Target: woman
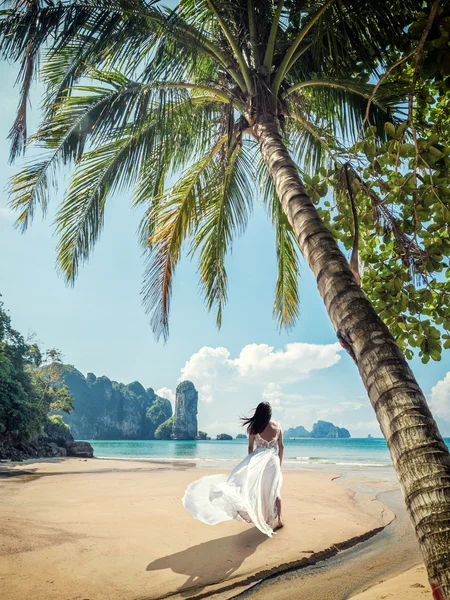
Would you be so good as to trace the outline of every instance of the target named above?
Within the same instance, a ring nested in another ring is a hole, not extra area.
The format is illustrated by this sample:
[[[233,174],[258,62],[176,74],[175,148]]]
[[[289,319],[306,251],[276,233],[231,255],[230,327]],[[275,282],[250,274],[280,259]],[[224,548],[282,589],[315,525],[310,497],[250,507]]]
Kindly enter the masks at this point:
[[[252,417],[242,419],[249,435],[248,456],[235,467],[229,476],[223,475],[206,476],[190,484],[183,497],[183,504],[194,517],[207,524],[213,525],[223,521],[234,519],[240,521],[253,522],[257,528],[270,537],[274,534],[272,524],[277,520],[277,529],[283,527],[280,493],[282,482],[281,466],[284,448],[281,427],[271,419],[272,413],[270,403],[263,402],[258,405]]]

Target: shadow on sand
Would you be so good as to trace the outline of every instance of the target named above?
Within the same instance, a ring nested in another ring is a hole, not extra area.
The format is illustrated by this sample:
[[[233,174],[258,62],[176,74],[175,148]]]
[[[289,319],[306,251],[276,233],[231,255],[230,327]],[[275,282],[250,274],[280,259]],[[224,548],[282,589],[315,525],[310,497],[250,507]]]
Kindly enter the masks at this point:
[[[238,569],[245,559],[254,553],[259,545],[270,539],[256,528],[250,528],[238,534],[208,541],[191,547],[184,550],[156,560],[147,565],[146,571],[153,571],[171,569],[173,572],[189,576],[186,582],[176,590],[183,595],[189,595],[195,589],[196,593],[208,586],[225,580]]]

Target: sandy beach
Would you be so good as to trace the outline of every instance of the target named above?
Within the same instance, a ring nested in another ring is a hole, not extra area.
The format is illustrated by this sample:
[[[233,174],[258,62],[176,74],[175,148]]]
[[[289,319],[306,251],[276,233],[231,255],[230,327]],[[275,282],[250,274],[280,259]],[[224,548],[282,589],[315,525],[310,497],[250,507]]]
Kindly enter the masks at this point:
[[[0,551],[1,555],[0,584],[3,600],[22,600],[26,598],[56,600],[152,600],[169,596],[173,598],[232,597],[267,576],[297,566],[304,566],[330,557],[379,531],[394,519],[394,513],[371,494],[353,492],[331,473],[292,471],[284,472],[283,497],[286,527],[270,540],[250,524],[227,522],[211,527],[194,520],[182,506],[181,499],[187,485],[194,479],[213,472],[199,469],[190,463],[161,463],[142,461],[61,459],[0,466]],[[378,595],[361,595],[360,600],[375,600]]]
[[[432,595],[429,586],[426,571],[424,565],[419,565],[370,588],[366,591],[353,597],[352,600],[385,600],[397,598],[412,600],[432,600]]]

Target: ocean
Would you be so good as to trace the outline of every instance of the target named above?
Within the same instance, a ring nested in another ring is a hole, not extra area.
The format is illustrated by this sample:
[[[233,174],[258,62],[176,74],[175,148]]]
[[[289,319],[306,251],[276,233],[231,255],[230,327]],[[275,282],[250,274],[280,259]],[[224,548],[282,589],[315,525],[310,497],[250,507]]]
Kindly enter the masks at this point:
[[[152,440],[147,441],[133,440],[110,441],[88,440],[94,448],[94,455],[98,458],[113,459],[155,460],[159,462],[184,461],[193,462],[202,467],[227,468],[239,462],[247,454],[247,439],[234,439],[227,441],[210,440],[200,441],[174,441]],[[351,438],[347,439],[307,439],[285,440],[283,467],[288,468],[299,468],[316,465],[326,465],[353,468],[392,468],[392,463],[386,442],[383,438]],[[450,446],[450,438],[446,438],[446,443]]]

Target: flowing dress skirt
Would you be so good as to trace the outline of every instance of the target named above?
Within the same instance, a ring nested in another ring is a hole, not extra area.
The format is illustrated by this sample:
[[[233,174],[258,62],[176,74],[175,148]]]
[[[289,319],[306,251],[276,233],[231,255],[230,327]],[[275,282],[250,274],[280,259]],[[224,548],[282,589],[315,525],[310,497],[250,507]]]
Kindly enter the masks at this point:
[[[276,500],[279,496],[282,483],[282,476],[278,454],[274,449],[267,449],[259,448],[242,460],[233,470],[230,475],[216,475],[206,476],[190,484],[186,490],[182,502],[186,509],[191,513],[193,517],[207,524],[212,525],[228,520],[251,522],[261,531],[272,538],[273,533],[272,525],[277,516]]]

